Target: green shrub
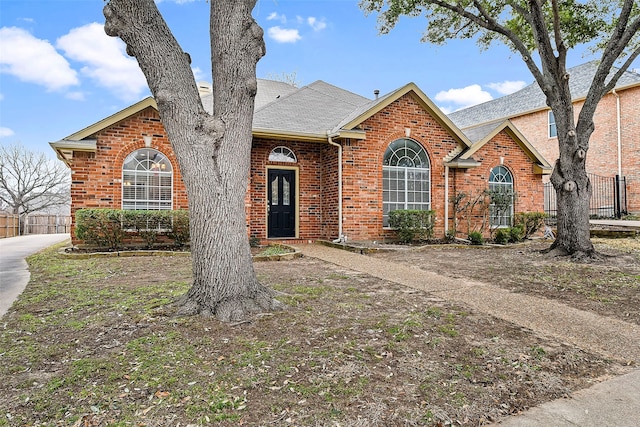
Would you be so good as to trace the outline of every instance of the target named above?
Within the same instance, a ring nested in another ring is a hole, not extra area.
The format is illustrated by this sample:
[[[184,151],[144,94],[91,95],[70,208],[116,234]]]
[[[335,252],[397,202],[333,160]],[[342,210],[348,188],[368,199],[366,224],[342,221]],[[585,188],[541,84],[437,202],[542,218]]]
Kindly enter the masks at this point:
[[[523,239],[528,239],[538,230],[544,225],[544,220],[548,215],[543,212],[524,212],[522,213],[517,213],[514,218],[516,226],[520,226],[523,231]]]
[[[76,220],[75,235],[80,239],[87,243],[114,250],[121,249],[125,232],[122,226],[122,211],[114,209],[82,209],[77,211],[75,216]]]
[[[159,240],[160,236],[164,235],[173,240],[174,244],[179,247],[184,246],[189,240],[189,224],[188,211],[182,210],[171,211],[163,210],[151,210],[145,211],[105,209],[82,209],[75,212],[75,236],[88,244],[113,250],[119,250],[123,248],[123,240],[129,234],[134,233],[143,239],[147,248],[151,248]]]
[[[508,243],[516,243],[521,242],[524,238],[524,232],[522,226],[516,226],[509,228],[500,228],[496,230],[494,237],[494,241],[495,243],[504,245]]]
[[[249,241],[250,247],[255,248],[259,247],[261,242],[260,238],[254,235],[249,238]]]
[[[403,243],[409,243],[415,240],[423,240],[432,237],[433,233],[434,219],[435,212],[431,210],[427,211],[421,210],[396,210],[389,213],[389,226],[395,229],[399,240]]]
[[[525,236],[523,227],[521,226],[515,226],[507,229],[509,233],[509,242],[512,243],[517,243],[523,241]]]
[[[123,213],[123,228],[126,230],[133,230],[144,240],[146,248],[152,248],[162,234],[170,231],[172,226],[172,211],[162,210],[140,210],[134,211],[126,210],[121,212]]]
[[[483,245],[484,241],[484,238],[481,232],[475,231],[469,233],[468,238],[472,245]]]
[[[505,228],[504,228],[500,228],[496,230],[494,237],[494,242],[498,244],[504,245],[508,243],[509,242],[510,234],[507,230],[510,230]]]
[[[182,247],[190,241],[189,214],[188,210],[175,210],[173,211],[169,211],[171,214],[171,225],[166,235],[173,240],[175,246]]]

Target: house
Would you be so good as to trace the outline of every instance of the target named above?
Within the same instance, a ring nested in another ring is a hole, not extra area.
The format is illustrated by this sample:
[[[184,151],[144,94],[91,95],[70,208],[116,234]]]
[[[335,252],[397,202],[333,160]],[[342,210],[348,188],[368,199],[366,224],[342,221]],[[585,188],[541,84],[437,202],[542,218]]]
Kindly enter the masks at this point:
[[[591,137],[586,166],[587,172],[604,177],[623,176],[627,181],[627,202],[629,212],[640,213],[640,74],[632,71],[628,71],[623,74],[613,91],[605,95],[598,105],[594,118],[595,130]],[[546,104],[546,98],[536,82],[514,93],[449,114],[449,118],[466,133],[503,120],[510,120],[543,157],[554,164],[559,156],[559,150],[554,117],[550,109]],[[593,61],[566,70],[570,76],[570,84],[576,120],[597,69],[598,63]]]
[[[308,241],[346,237],[351,240],[380,240],[394,233],[388,226],[388,212],[398,209],[435,210],[435,235],[441,237],[451,228],[456,214],[451,201],[455,194],[479,192],[489,187],[510,189],[518,193],[507,213],[491,216],[495,226],[510,224],[514,212],[539,211],[542,204],[542,176],[551,172],[551,167],[510,121],[506,120],[464,134],[413,82],[372,100],[321,81],[299,88],[275,81],[259,80],[253,123],[253,137],[250,179],[246,197],[246,216],[249,235],[261,240]],[[154,99],[146,99],[50,145],[72,170],[72,213],[81,208],[156,209],[187,209],[187,198],[176,159],[161,123]],[[204,84],[202,96],[204,107],[212,111],[212,95]]]

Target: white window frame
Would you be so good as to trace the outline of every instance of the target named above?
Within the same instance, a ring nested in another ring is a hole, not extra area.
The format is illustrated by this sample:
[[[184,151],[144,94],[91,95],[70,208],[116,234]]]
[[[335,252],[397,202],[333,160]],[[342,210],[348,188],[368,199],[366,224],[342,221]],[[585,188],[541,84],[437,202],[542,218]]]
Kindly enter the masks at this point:
[[[121,189],[122,193],[122,210],[173,210],[173,197],[174,193],[173,188],[173,167],[166,155],[159,151],[151,148],[141,148],[130,153],[125,159],[122,166],[122,184]],[[125,197],[127,188],[132,186],[136,188],[132,195],[135,197]],[[149,178],[157,180],[157,185],[150,186],[144,182],[149,182]],[[151,187],[157,191],[157,197],[149,197]],[[168,189],[170,193],[169,200],[163,199],[162,196]],[[132,161],[136,162],[134,168],[126,168]],[[164,185],[162,181],[166,181],[167,177],[170,185]],[[138,197],[139,192],[145,194],[145,198]],[[144,152],[144,155],[138,156]]]
[[[557,127],[556,123],[555,116],[552,110],[548,110],[548,137],[551,138],[556,138],[557,136]]]
[[[269,153],[268,161],[273,162],[293,163],[297,163],[297,158],[294,152],[289,148],[285,146],[277,146]]]
[[[499,217],[493,212],[494,208],[493,202],[489,207],[489,219],[490,227],[495,228],[507,228],[512,226],[514,214],[514,183],[513,174],[505,165],[500,165],[491,169],[489,181],[489,190],[492,191],[500,188],[509,189],[512,195],[510,207],[508,211],[504,213]],[[498,174],[494,171],[498,169],[502,169],[507,172]],[[509,180],[505,180],[507,176]],[[497,176],[498,180],[495,179]]]
[[[388,228],[389,212],[393,210],[404,209],[431,210],[431,177],[430,158],[425,148],[414,139],[402,138],[389,144],[383,158],[383,227]],[[417,173],[426,175],[426,180],[412,180],[411,175]],[[415,183],[419,183],[421,188],[415,189]],[[426,182],[426,190],[421,184]]]

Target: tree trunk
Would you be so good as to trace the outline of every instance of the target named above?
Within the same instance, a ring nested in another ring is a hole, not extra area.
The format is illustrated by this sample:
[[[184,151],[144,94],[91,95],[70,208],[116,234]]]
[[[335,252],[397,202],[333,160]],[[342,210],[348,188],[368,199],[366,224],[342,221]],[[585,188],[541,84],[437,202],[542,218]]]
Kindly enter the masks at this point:
[[[552,253],[560,255],[570,255],[575,259],[591,258],[595,256],[595,251],[590,239],[589,213],[591,190],[591,185],[586,172],[586,159],[589,138],[593,129],[593,125],[586,129],[581,129],[581,134],[578,134],[574,125],[573,108],[570,94],[561,102],[555,102],[554,114],[556,121],[559,149],[559,158],[556,162],[551,178],[557,197],[557,237],[550,249]]]
[[[127,52],[137,59],[157,103],[162,121],[177,158],[186,188],[189,202],[191,243],[193,270],[193,285],[183,299],[179,313],[215,316],[223,321],[240,321],[257,312],[279,308],[281,304],[273,298],[272,293],[258,282],[253,267],[246,227],[244,199],[247,190],[252,136],[251,129],[256,89],[256,63],[264,54],[263,32],[250,15],[256,0],[211,1],[211,34],[214,98],[214,116],[204,111],[190,66],[190,58],[179,46],[152,0],[111,0],[104,8],[106,34],[120,37],[127,45]]]

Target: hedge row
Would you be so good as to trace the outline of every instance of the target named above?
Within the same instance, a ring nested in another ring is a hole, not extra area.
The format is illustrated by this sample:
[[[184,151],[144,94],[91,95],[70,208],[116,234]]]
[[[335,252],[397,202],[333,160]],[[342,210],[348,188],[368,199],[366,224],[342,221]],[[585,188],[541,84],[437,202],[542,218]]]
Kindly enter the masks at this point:
[[[424,240],[432,237],[435,218],[435,211],[431,210],[394,210],[389,213],[389,226],[395,230],[399,240],[403,243],[409,243],[415,240]]]
[[[123,248],[125,239],[137,236],[145,243],[146,247],[151,248],[161,239],[165,241],[167,240],[177,247],[183,247],[189,240],[189,216],[187,210],[151,210],[147,211],[133,210],[103,209],[81,209],[75,212],[75,234],[77,238],[82,240],[87,244],[113,250],[119,250]]]

